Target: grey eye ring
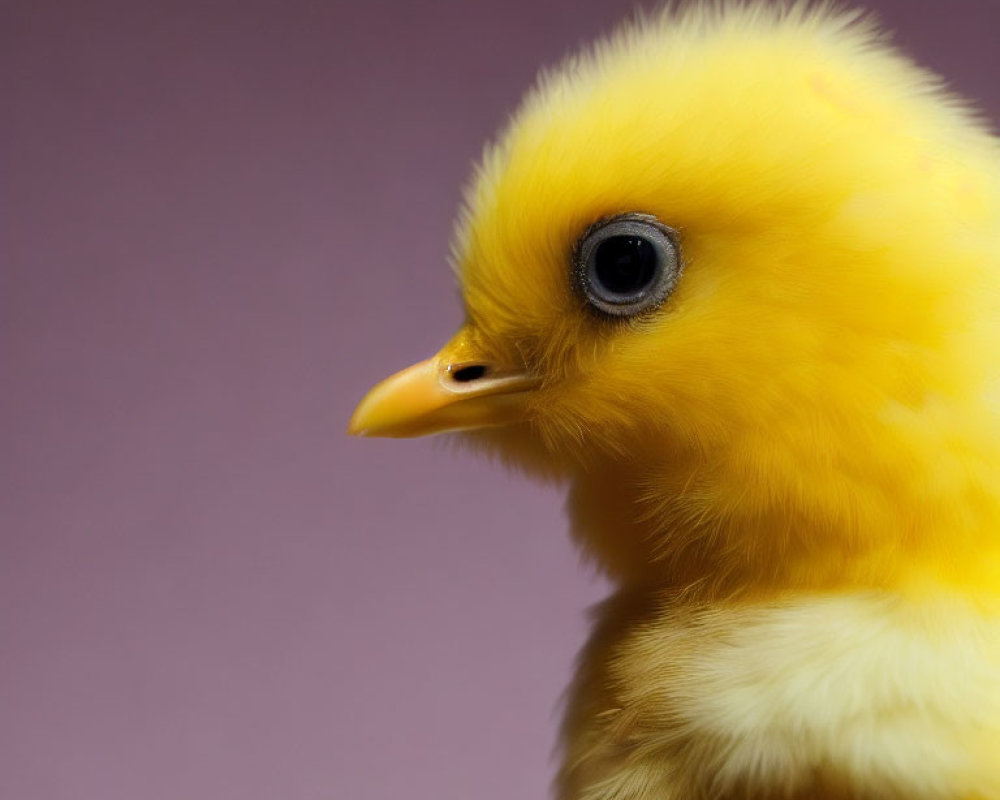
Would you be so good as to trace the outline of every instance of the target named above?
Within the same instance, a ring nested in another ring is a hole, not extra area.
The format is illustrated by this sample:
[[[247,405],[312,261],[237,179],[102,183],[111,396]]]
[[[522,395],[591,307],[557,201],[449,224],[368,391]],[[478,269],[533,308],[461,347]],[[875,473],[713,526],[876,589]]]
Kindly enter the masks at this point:
[[[666,300],[676,285],[682,269],[682,263],[678,233],[649,214],[631,213],[599,220],[582,235],[574,251],[573,280],[576,290],[594,310],[606,316],[621,318],[634,316],[657,308]]]

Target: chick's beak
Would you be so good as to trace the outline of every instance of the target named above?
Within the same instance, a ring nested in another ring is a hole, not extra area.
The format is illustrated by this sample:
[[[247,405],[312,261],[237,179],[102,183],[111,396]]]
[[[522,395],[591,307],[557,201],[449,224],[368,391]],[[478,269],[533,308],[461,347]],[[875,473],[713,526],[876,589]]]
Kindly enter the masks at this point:
[[[511,423],[525,419],[527,397],[541,381],[522,370],[506,369],[477,358],[476,347],[464,332],[458,335],[435,356],[394,374],[372,388],[355,409],[348,426],[348,434],[362,436],[411,437]]]

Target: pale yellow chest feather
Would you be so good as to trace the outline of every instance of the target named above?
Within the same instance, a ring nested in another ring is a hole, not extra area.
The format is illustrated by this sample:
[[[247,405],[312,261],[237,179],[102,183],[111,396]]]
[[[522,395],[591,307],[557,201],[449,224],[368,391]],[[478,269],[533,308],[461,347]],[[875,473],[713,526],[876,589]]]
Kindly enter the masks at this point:
[[[915,603],[872,592],[834,597],[797,598],[786,603],[691,609],[668,607],[633,624],[611,619],[624,610],[611,604],[606,622],[621,633],[592,644],[586,654],[565,729],[568,763],[561,782],[566,797],[666,800],[673,798],[909,798],[913,800],[1000,799],[1000,618],[985,616],[965,600],[951,599]]]

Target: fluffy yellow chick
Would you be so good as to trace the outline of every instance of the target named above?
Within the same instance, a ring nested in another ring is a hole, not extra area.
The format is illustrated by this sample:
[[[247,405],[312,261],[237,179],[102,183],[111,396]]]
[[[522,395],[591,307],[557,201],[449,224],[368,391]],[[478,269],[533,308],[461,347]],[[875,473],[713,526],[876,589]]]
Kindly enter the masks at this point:
[[[541,79],[476,172],[453,248],[468,321],[436,356],[386,380],[365,397],[350,424],[356,434],[404,436],[455,430],[517,466],[568,482],[572,534],[617,586],[598,614],[570,689],[562,734],[561,800],[825,799],[1000,800],[1000,147],[977,119],[853,15],[797,7],[694,10],[635,23]]]

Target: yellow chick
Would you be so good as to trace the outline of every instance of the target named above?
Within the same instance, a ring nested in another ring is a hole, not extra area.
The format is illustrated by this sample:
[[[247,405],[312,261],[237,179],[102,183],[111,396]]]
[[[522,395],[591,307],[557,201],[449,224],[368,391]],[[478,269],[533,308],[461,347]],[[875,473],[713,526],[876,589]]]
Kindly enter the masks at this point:
[[[478,170],[458,225],[454,256],[467,322],[437,355],[380,383],[359,405],[350,427],[358,435],[406,436],[451,431],[525,469],[567,482],[572,535],[617,587],[600,609],[567,698],[557,790],[559,800],[848,800],[1000,800],[1000,148],[979,120],[854,15],[797,5],[789,11],[763,7],[688,10],[634,23],[540,79]]]

